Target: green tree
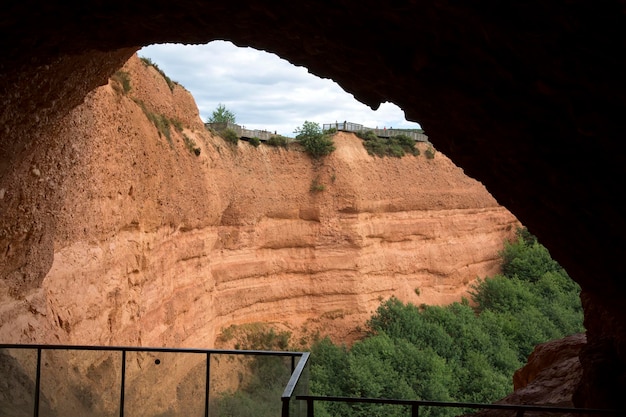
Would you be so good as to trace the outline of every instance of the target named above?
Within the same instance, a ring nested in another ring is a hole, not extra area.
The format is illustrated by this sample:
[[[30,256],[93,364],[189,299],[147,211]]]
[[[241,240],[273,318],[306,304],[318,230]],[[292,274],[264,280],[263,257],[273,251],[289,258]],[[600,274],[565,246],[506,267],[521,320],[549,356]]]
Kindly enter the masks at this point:
[[[236,118],[234,113],[226,108],[221,102],[206,121],[209,123],[236,123]]]
[[[302,127],[297,128],[294,132],[296,134],[296,138],[309,154],[316,159],[329,154],[335,150],[334,142],[329,136],[324,134],[318,124],[313,122],[305,121]]]
[[[350,350],[335,346],[327,339],[312,346],[311,391],[318,395],[363,396],[398,398],[413,398],[436,401],[491,402],[501,398],[512,391],[512,373],[519,369],[537,344],[582,331],[583,314],[579,296],[580,288],[550,256],[547,250],[527,231],[520,229],[516,240],[507,245],[501,253],[504,273],[477,281],[470,293],[473,303],[466,300],[446,306],[435,306],[406,304],[394,297],[383,302],[368,322],[369,334],[365,339],[356,342]],[[403,410],[370,405],[349,406],[338,403],[320,405],[323,417],[394,416],[407,414]],[[427,408],[419,414],[428,417],[448,417],[460,414],[457,409]]]

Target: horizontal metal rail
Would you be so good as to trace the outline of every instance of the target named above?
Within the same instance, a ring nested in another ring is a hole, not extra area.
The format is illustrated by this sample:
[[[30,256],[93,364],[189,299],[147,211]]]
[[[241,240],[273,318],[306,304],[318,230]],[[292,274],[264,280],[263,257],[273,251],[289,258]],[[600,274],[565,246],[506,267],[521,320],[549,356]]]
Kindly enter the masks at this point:
[[[246,350],[233,350],[211,349],[187,348],[148,347],[126,346],[102,346],[80,345],[50,345],[28,344],[0,344],[0,349],[32,349],[55,350],[79,350],[102,351],[152,352],[192,353],[211,353],[222,354],[245,355],[276,356],[301,356],[308,352],[282,351]]]
[[[329,402],[356,403],[385,404],[390,405],[411,406],[411,417],[418,417],[420,406],[452,408],[493,409],[512,411],[517,412],[517,417],[522,417],[526,411],[532,411],[563,414],[569,413],[576,414],[595,414],[621,415],[625,414],[616,410],[598,409],[588,409],[539,405],[515,404],[493,404],[471,403],[449,402],[414,400],[384,399],[380,398],[365,398],[343,397],[300,395],[295,400],[302,400],[307,402],[307,417],[314,417],[314,401]]]

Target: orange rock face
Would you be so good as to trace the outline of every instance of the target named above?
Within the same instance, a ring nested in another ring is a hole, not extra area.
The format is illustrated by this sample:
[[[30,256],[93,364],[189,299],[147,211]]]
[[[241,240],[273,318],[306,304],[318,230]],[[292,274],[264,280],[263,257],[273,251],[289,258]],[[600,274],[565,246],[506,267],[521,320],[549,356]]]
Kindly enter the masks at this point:
[[[587,340],[586,335],[581,333],[550,341],[537,345],[529,357],[526,365],[515,372],[513,377],[514,387],[514,392],[495,403],[517,405],[522,404],[574,408],[573,398],[582,376],[583,371],[579,357],[580,352],[586,346]],[[470,417],[489,417],[512,416],[516,415],[516,411],[490,410],[485,410],[463,416]],[[552,412],[525,412],[529,415],[539,415],[548,416],[557,414]],[[578,414],[572,413],[564,413],[559,415],[573,417]]]
[[[443,304],[459,300],[476,278],[498,273],[498,252],[507,238],[511,238],[518,223],[511,213],[499,205],[480,183],[468,177],[440,152],[431,160],[423,156],[426,144],[419,145],[423,155],[400,158],[379,158],[368,155],[359,137],[339,132],[334,138],[337,150],[321,161],[314,161],[295,144],[288,149],[228,143],[205,129],[191,94],[178,85],[171,91],[159,73],[134,56],[122,69],[130,74],[131,88],[126,94],[115,80],[89,94],[85,102],[64,119],[55,134],[42,139],[46,145],[25,153],[13,176],[0,180],[4,209],[0,238],[15,249],[30,238],[29,230],[46,230],[46,238],[30,244],[31,258],[43,261],[23,264],[10,251],[0,255],[2,279],[0,283],[0,340],[4,342],[70,343],[75,344],[213,347],[222,329],[233,324],[271,322],[296,332],[319,330],[347,343],[359,334],[348,330],[363,324],[383,299],[393,295],[409,303]],[[148,118],[164,117],[172,123],[168,137]],[[325,186],[323,191],[310,191],[314,181]],[[190,145],[200,149],[199,156],[190,151]]]

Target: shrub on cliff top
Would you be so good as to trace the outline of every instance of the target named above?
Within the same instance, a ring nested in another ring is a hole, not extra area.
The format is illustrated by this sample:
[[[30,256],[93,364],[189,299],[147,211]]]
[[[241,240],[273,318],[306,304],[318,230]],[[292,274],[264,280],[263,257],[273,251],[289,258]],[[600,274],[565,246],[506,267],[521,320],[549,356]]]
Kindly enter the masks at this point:
[[[259,138],[257,137],[253,137],[249,139],[249,142],[252,146],[257,147],[259,146],[261,142]]]
[[[234,130],[230,129],[225,129],[220,132],[220,136],[222,137],[228,142],[232,144],[237,145],[239,138],[237,134]]]
[[[287,148],[288,144],[288,140],[286,137],[278,135],[274,135],[265,143],[270,146]]]
[[[318,124],[313,122],[305,121],[302,127],[297,128],[294,132],[296,134],[296,138],[299,142],[312,157],[316,159],[329,154],[335,150],[334,142],[329,136],[324,134]]]
[[[371,130],[366,130],[368,131],[361,131],[355,132],[358,137],[365,140],[377,140],[379,139],[377,135]]]
[[[417,156],[421,153],[415,146],[415,141],[407,135],[398,135],[387,139],[377,137],[374,139],[368,139],[363,142],[364,146],[370,155],[375,155],[381,157],[387,156],[402,157],[408,153]]]

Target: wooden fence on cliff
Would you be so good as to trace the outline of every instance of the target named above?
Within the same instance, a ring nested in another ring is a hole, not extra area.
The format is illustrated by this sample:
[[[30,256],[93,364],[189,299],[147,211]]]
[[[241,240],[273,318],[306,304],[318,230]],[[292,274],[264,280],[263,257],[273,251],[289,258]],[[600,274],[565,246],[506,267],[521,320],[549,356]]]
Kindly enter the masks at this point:
[[[239,138],[244,140],[254,138],[256,137],[262,141],[268,141],[271,137],[276,135],[276,132],[273,133],[267,130],[249,129],[233,123],[228,122],[226,123],[205,123],[205,126],[209,128],[217,131],[221,131],[227,129],[231,129],[237,134]]]
[[[377,136],[383,138],[388,138],[399,135],[405,135],[413,139],[418,142],[428,142],[428,136],[423,133],[420,129],[404,129],[382,128],[384,129],[366,127],[360,124],[345,121],[343,122],[338,122],[327,124],[323,124],[323,130],[335,129],[339,131],[354,132],[352,133],[372,131]]]

